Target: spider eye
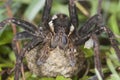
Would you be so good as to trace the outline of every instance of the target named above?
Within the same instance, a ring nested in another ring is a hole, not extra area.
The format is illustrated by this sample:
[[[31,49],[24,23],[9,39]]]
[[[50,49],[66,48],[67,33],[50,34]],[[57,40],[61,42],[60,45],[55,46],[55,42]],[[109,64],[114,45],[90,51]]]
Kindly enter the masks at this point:
[[[50,30],[54,33],[55,33],[54,30],[54,25],[52,20],[47,24],[49,24]]]
[[[70,31],[68,35],[69,37],[71,35],[75,28],[71,23],[70,30]]]

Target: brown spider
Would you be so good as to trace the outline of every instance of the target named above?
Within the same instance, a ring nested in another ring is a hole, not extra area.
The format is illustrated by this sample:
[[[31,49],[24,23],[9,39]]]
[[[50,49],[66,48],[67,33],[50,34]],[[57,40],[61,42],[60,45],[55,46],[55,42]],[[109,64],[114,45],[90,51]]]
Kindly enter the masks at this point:
[[[102,78],[104,77],[101,70],[101,64],[99,58],[99,47],[98,40],[96,36],[97,34],[98,36],[101,32],[105,32],[107,33],[112,46],[115,50],[119,60],[120,58],[120,50],[117,45],[117,41],[116,41],[112,31],[103,24],[102,16],[100,12],[101,12],[101,4],[102,0],[97,1],[99,2],[97,14],[96,14],[87,20],[83,26],[78,30],[76,29],[78,26],[78,21],[75,4],[74,1],[76,0],[69,0],[69,7],[70,19],[64,14],[57,14],[50,18],[50,12],[52,4],[52,0],[46,0],[42,20],[42,24],[38,27],[26,21],[19,19],[13,18],[9,18],[1,22],[0,23],[0,27],[4,26],[8,23],[13,23],[19,26],[25,30],[25,31],[17,33],[13,40],[14,41],[25,39],[31,39],[30,42],[27,43],[21,51],[19,55],[16,56],[16,61],[15,76],[15,80],[18,80],[21,72],[21,66],[23,58],[25,55],[28,65],[29,69],[35,74],[41,76],[45,76],[54,77],[58,75],[62,75],[66,77],[71,77],[78,73],[82,68],[83,64],[85,60],[84,58],[84,54],[78,49],[78,45],[79,46],[83,44],[90,38],[91,38],[93,42],[94,54],[95,55],[94,59],[95,63],[95,67],[98,71],[100,75]],[[16,53],[17,53],[15,45],[15,41],[13,44],[13,48]]]

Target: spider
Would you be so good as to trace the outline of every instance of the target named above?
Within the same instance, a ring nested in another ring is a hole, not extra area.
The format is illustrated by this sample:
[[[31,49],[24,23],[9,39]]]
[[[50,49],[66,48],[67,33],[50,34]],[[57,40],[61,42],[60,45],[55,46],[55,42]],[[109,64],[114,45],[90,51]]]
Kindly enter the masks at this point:
[[[54,77],[58,75],[62,75],[66,77],[71,77],[78,73],[82,68],[83,64],[85,60],[84,54],[77,47],[85,43],[88,39],[92,39],[94,53],[94,57],[95,67],[98,71],[101,77],[104,78],[104,76],[101,70],[101,64],[99,56],[100,55],[99,50],[99,45],[98,40],[96,35],[98,35],[102,33],[102,32],[106,32],[110,41],[112,46],[116,52],[119,60],[120,58],[120,50],[118,47],[117,42],[113,33],[106,25],[104,25],[102,16],[101,11],[101,6],[102,0],[98,0],[99,4],[97,13],[93,16],[89,18],[79,30],[77,30],[78,24],[78,19],[77,15],[76,10],[75,0],[69,0],[69,14],[70,18],[66,16],[67,15],[61,13],[59,14],[53,15],[53,17],[50,17],[50,12],[52,4],[52,0],[46,0],[42,18],[42,23],[41,25],[37,27],[27,21],[15,18],[9,18],[1,22],[0,23],[0,29],[4,26],[9,23],[13,23],[24,29],[25,31],[17,33],[13,40],[13,50],[17,53],[16,47],[15,46],[15,42],[19,40],[26,39],[30,39],[30,40],[24,47],[16,57],[15,76],[14,80],[19,80],[19,77],[21,73],[21,65],[24,57],[26,57],[26,58],[30,71],[37,75],[42,76]]]

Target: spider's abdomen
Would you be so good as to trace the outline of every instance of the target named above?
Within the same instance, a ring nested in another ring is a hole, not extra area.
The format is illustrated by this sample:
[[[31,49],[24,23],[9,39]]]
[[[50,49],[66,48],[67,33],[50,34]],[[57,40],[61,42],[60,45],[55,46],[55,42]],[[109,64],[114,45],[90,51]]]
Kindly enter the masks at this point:
[[[56,77],[57,75],[61,75],[65,77],[71,77],[75,75],[82,69],[84,60],[84,56],[83,53],[81,53],[75,52],[73,56],[74,56],[74,59],[75,63],[73,67],[70,62],[70,58],[69,58],[65,55],[69,55],[69,50],[63,51],[65,50],[63,50],[58,47],[57,47],[49,52],[49,54],[48,52],[49,56],[46,60],[45,63],[44,63],[40,65],[37,64],[38,56],[38,54],[40,54],[39,46],[38,46],[32,50],[27,54],[26,53],[26,58],[28,65],[29,68],[31,72],[37,75],[42,77],[43,76],[52,77]]]

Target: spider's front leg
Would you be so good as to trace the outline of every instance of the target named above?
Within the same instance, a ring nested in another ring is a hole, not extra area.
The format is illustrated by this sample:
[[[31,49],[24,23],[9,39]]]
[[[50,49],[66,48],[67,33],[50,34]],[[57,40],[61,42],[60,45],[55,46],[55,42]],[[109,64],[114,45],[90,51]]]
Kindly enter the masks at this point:
[[[32,38],[36,36],[40,35],[38,34],[38,28],[34,25],[24,20],[18,19],[17,18],[9,18],[1,22],[0,22],[0,29],[2,29],[6,24],[8,24],[8,23],[13,23],[24,29],[25,31],[24,32],[21,32],[17,34],[16,37],[14,39],[13,43],[15,43],[17,40],[20,40],[23,39],[23,38],[26,39],[26,38]],[[18,52],[15,45],[13,46],[13,51],[14,50],[16,55],[17,55]],[[14,47],[15,46],[15,47]]]
[[[42,20],[42,21],[46,27],[47,25],[48,27],[47,23],[48,25],[48,21],[50,16],[50,12],[52,4],[52,0],[46,0],[43,13]]]
[[[69,0],[69,10],[70,20],[71,22],[74,26],[75,27],[79,26],[78,25],[78,18],[76,10],[75,0]]]
[[[3,20],[5,21],[0,22],[0,26],[1,28],[0,29],[2,29],[2,26],[3,28],[6,24],[10,23],[14,23],[13,24],[17,25],[25,30],[32,35],[36,35],[36,31],[38,30],[36,26],[31,23],[27,22],[27,21],[15,18],[9,18],[7,19]]]

